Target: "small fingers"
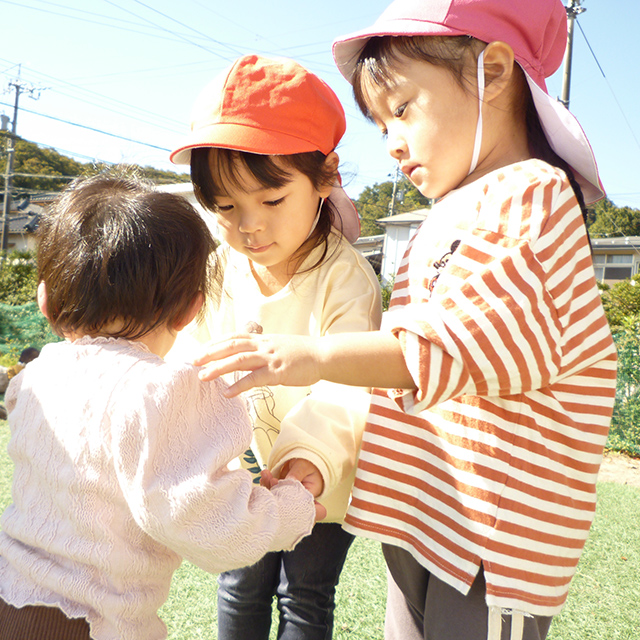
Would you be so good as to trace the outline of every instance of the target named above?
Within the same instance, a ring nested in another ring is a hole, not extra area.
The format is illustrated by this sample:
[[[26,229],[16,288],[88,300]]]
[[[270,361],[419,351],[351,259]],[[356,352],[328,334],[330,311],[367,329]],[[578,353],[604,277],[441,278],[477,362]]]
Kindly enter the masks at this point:
[[[204,352],[192,362],[197,366],[201,366],[211,362],[228,358],[241,353],[257,351],[257,346],[249,334],[236,334],[226,339],[211,343],[205,347]]]
[[[324,519],[327,515],[327,511],[325,507],[319,503],[318,502],[314,502],[315,510],[316,517],[315,518],[316,522]]]

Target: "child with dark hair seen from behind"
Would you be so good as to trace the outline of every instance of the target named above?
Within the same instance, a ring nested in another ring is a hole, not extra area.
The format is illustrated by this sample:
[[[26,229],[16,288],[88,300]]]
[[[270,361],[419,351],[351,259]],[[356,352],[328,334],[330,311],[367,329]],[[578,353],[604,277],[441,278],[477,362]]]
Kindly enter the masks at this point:
[[[54,330],[66,340],[44,346],[40,355],[10,382],[6,397],[11,433],[9,453],[15,465],[11,503],[2,516],[0,538],[0,640],[25,640],[40,636],[38,630],[47,629],[47,640],[163,640],[167,629],[156,613],[167,598],[172,575],[184,557],[206,571],[217,572],[253,563],[269,551],[293,548],[325,512],[298,480],[283,480],[270,489],[254,484],[247,470],[228,471],[226,464],[247,448],[252,434],[244,403],[223,397],[224,383],[200,383],[197,367],[163,361],[179,330],[196,317],[213,282],[209,258],[216,245],[204,221],[186,200],[124,175],[101,175],[73,182],[42,219],[39,230],[38,265],[38,303]]]

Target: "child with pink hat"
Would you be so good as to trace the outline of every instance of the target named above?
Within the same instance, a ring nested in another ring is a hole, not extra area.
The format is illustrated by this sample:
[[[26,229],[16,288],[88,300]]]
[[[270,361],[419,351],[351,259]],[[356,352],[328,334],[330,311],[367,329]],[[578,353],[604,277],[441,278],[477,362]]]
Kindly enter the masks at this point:
[[[340,185],[336,148],[346,129],[343,107],[328,85],[294,61],[250,55],[241,58],[202,91],[194,107],[190,136],[172,155],[173,162],[190,162],[195,194],[202,205],[213,213],[225,243],[216,256],[225,276],[221,292],[207,310],[204,324],[191,327],[179,338],[172,357],[184,357],[227,332],[254,331],[319,337],[333,333],[378,330],[382,313],[379,286],[373,268],[351,244],[359,235],[359,217]],[[278,637],[284,640],[326,640],[332,636],[335,587],[353,537],[341,527],[352,487],[358,451],[368,407],[369,392],[324,382],[313,385],[261,387],[246,396],[253,422],[253,443],[241,461],[260,478],[260,469],[267,468],[266,478],[299,478],[327,510],[327,516],[313,528],[312,534],[292,551],[269,553],[255,565],[220,574],[218,593],[218,640],[269,640],[273,597],[277,598],[280,617]]]
[[[546,93],[545,80],[561,63],[566,43],[566,12],[559,0],[395,0],[373,26],[335,41],[333,53],[340,71],[352,83],[358,105],[386,136],[388,151],[422,194],[438,201],[412,239],[397,275],[391,305],[380,332],[284,341],[275,336],[240,338],[209,348],[206,379],[238,368],[250,372],[230,390],[233,394],[259,384],[309,384],[319,379],[374,388],[345,529],[381,541],[389,569],[386,639],[479,640],[544,638],[566,598],[595,510],[595,486],[613,408],[616,378],[616,352],[599,297],[584,218],[585,205],[603,196],[595,160],[584,133],[573,116]]]

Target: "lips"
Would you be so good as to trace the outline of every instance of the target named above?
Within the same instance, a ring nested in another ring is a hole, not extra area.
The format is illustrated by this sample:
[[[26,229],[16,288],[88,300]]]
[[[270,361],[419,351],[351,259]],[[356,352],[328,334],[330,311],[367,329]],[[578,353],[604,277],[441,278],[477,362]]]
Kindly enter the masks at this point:
[[[403,173],[410,179],[413,172],[419,165],[415,164],[402,164],[400,168]]]
[[[268,250],[272,245],[273,244],[266,244],[268,245],[251,246],[247,246],[246,248],[250,253],[257,254],[262,253]]]

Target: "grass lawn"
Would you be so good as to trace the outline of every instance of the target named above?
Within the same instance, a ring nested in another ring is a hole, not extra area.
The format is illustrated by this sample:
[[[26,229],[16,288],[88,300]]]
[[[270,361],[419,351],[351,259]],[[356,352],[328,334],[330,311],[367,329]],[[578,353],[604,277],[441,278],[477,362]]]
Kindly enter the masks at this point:
[[[600,483],[598,487],[599,499],[596,517],[564,610],[553,622],[548,640],[638,640],[640,634],[640,489],[611,483]],[[338,588],[334,640],[382,640],[385,602],[385,580],[384,562],[377,544],[365,539],[357,539],[350,552]],[[167,625],[170,640],[216,640],[216,582],[214,577],[184,562],[174,579],[169,599],[160,612]],[[0,421],[0,512],[9,504],[12,466],[6,452],[9,433],[7,424]],[[271,638],[275,640],[276,634],[273,628]]]

